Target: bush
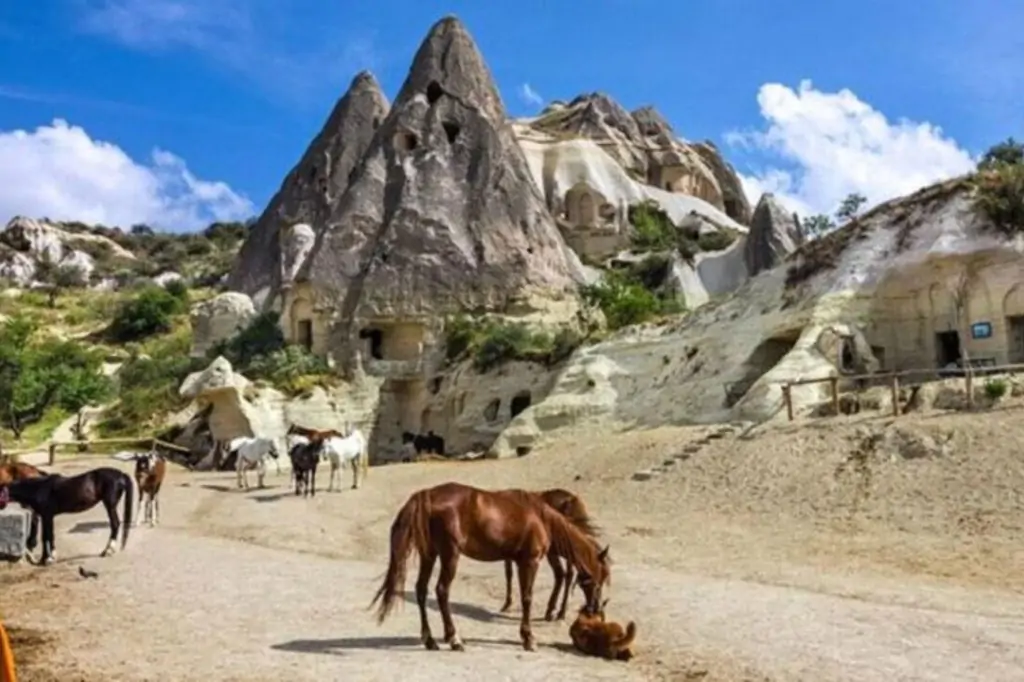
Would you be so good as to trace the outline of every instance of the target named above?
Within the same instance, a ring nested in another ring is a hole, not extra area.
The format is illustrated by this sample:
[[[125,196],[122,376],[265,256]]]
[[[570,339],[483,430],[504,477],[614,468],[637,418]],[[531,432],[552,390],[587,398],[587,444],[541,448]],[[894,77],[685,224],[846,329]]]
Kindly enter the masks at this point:
[[[521,323],[492,320],[474,320],[462,314],[448,320],[446,324],[446,357],[450,362],[472,355],[475,371],[485,373],[509,361],[532,362],[550,367],[567,359],[585,340],[581,334],[569,328],[562,328],[553,335],[546,331],[536,331]]]
[[[583,287],[582,292],[585,301],[600,308],[604,314],[610,330],[641,323],[662,315],[676,314],[685,311],[685,305],[675,294],[662,291],[670,273],[671,262],[665,257],[653,256],[631,266],[625,272],[613,271],[607,272],[604,281]]]
[[[170,280],[164,287],[167,292],[187,305],[189,301],[189,293],[187,284],[182,280]]]
[[[259,358],[265,357],[284,349],[286,345],[284,337],[279,325],[279,315],[274,312],[268,312],[257,315],[248,324],[233,337],[214,346],[208,354],[211,359],[222,354],[238,371],[244,372]]]
[[[110,326],[109,333],[112,340],[119,342],[137,341],[161,333],[171,331],[173,316],[187,310],[187,302],[176,296],[163,287],[151,285],[145,288],[134,298],[122,304]]]
[[[1002,379],[990,379],[984,383],[984,391],[986,395],[990,400],[995,401],[1004,396],[1007,392],[1009,387],[1006,381]]]
[[[1004,235],[1011,237],[1024,232],[1024,163],[1013,164],[996,162],[977,173],[974,179],[975,196],[974,203],[975,207],[992,222],[993,226]]]
[[[707,252],[724,250],[730,246],[736,241],[736,235],[729,231],[721,230],[723,231],[710,232],[700,235],[697,242],[701,251],[707,251]]]
[[[662,251],[677,248],[677,230],[665,211],[652,201],[646,201],[629,207],[628,212],[628,218],[635,231],[633,242],[634,247],[641,250],[647,250]]]
[[[300,345],[289,345],[265,355],[256,355],[244,372],[252,379],[262,379],[269,382],[286,393],[292,395],[300,394],[312,388],[312,384],[329,385],[333,376],[325,360],[311,353]]]

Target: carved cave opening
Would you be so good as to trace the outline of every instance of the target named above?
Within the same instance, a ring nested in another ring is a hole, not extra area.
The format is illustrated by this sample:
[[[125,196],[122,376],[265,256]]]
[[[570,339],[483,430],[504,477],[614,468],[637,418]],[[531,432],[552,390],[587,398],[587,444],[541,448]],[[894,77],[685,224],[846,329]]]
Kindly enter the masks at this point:
[[[437,81],[430,81],[426,89],[426,94],[429,104],[435,104],[444,94],[443,89]]]
[[[530,391],[521,391],[513,397],[510,403],[510,417],[514,418],[530,406],[532,399]]]
[[[379,117],[374,117],[372,121],[372,129],[375,130],[379,128],[380,122],[381,122]]]
[[[798,329],[784,332],[764,340],[753,350],[742,366],[743,373],[740,379],[728,385],[725,407],[730,408],[740,401],[757,381],[765,374],[772,369],[793,349],[802,331]]]
[[[500,399],[496,398],[488,403],[483,412],[483,416],[487,421],[492,423],[497,420],[500,407]]]
[[[364,328],[359,333],[359,338],[368,340],[368,345],[370,356],[374,359],[380,360],[384,359],[383,354],[383,333],[380,329],[374,328]]]
[[[313,323],[311,319],[302,319],[297,322],[297,343],[304,348],[308,352],[312,350],[313,342]]]
[[[442,125],[449,143],[454,143],[458,137],[461,130],[461,128],[459,124],[453,121],[444,121]]]
[[[418,145],[418,139],[416,135],[409,131],[400,131],[395,134],[394,143],[395,148],[400,151],[407,152],[415,150]]]

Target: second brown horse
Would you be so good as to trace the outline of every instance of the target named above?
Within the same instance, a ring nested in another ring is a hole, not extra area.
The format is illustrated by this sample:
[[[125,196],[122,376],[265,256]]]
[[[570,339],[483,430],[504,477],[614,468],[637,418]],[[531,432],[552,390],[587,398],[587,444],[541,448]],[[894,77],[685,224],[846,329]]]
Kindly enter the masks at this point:
[[[565,489],[549,489],[538,494],[542,500],[564,516],[586,534],[596,539],[599,533],[590,518],[586,506],[580,498]],[[560,592],[562,592],[562,600],[557,616],[560,621],[566,617],[568,599],[576,573],[571,561],[566,561],[563,567],[562,559],[554,550],[550,550],[547,557],[548,562],[554,574],[555,582],[545,613],[545,620],[550,621],[555,619],[555,610]],[[512,607],[512,590],[513,562],[505,559],[506,597],[500,612],[507,612]]]
[[[426,602],[427,590],[435,563],[441,559],[441,572],[436,587],[436,596],[444,627],[444,640],[454,650],[464,650],[464,645],[455,628],[449,603],[450,587],[455,577],[459,557],[463,555],[481,562],[511,560],[518,569],[522,614],[520,632],[524,649],[531,651],[536,647],[530,623],[533,585],[540,563],[552,549],[560,556],[566,557],[580,574],[579,582],[588,603],[599,610],[603,585],[609,580],[608,549],[600,550],[596,541],[543,501],[537,494],[519,490],[488,491],[457,483],[445,483],[413,494],[398,513],[391,527],[389,565],[383,582],[370,605],[379,602],[378,621],[382,623],[403,591],[408,555],[416,548],[420,563],[416,594],[421,623],[421,639],[428,650],[438,650],[427,620]]]

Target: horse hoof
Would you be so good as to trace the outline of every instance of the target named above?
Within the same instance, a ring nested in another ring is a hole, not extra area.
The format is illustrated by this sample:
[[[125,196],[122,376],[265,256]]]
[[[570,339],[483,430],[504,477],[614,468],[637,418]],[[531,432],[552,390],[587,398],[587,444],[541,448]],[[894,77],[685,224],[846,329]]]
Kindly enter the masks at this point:
[[[460,641],[456,641],[451,643],[451,650],[461,652],[465,651],[464,644]]]
[[[434,651],[438,651],[440,648],[437,643],[433,638],[429,638],[424,643],[427,650]]]
[[[501,613],[506,613],[510,611],[511,607],[511,603],[507,603],[501,607],[499,611]]]
[[[536,651],[536,645],[534,639],[527,639],[529,640],[524,640],[523,645],[524,650],[534,652]]]
[[[549,612],[545,614],[544,619],[545,621],[550,622],[555,621],[554,614]]]

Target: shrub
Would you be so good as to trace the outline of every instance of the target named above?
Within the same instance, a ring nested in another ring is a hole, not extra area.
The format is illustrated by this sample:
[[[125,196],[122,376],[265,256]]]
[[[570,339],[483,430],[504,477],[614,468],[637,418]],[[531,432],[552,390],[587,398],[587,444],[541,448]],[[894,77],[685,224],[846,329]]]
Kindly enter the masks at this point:
[[[655,256],[635,264],[624,272],[614,271],[607,272],[604,281],[583,287],[582,292],[585,301],[600,308],[605,316],[609,329],[613,330],[644,322],[660,315],[676,314],[685,311],[685,304],[672,293],[661,292],[669,274],[670,260]]]
[[[975,193],[974,206],[991,221],[996,230],[1007,236],[1013,236],[1024,232],[1024,163],[1013,164],[996,162],[977,173],[973,182]]]
[[[552,366],[566,360],[586,339],[572,328],[562,328],[553,335],[547,331],[534,330],[521,323],[492,320],[474,320],[462,314],[446,321],[446,357],[450,362],[472,355],[474,368],[481,373],[485,373],[509,361],[533,362],[547,366]]]
[[[990,400],[995,401],[1004,396],[1008,390],[1008,385],[1006,381],[1002,379],[990,379],[985,382],[984,387],[984,391],[986,395]]]
[[[253,357],[245,372],[251,379],[264,379],[291,396],[303,393],[316,384],[327,386],[330,382],[333,375],[325,359],[312,354],[300,345],[289,345],[264,355],[258,355]]]
[[[151,285],[145,288],[134,298],[122,304],[110,326],[109,335],[115,341],[120,342],[135,341],[172,330],[172,317],[187,310],[187,303],[162,287]]]
[[[701,251],[720,251],[726,249],[736,241],[736,235],[729,231],[721,230],[723,231],[710,232],[700,235],[697,242]]]
[[[1006,140],[991,147],[983,156],[978,165],[978,170],[984,170],[1004,165],[1020,165],[1024,164],[1024,144],[1018,143],[1012,136]]]
[[[181,279],[169,281],[164,287],[167,292],[187,305],[189,301],[189,293],[187,284]]]
[[[635,248],[643,250],[670,250],[677,247],[677,231],[668,214],[652,201],[647,201],[628,207],[628,218],[635,231],[633,242]]]
[[[272,311],[257,315],[249,323],[233,337],[214,346],[208,354],[211,359],[221,354],[229,360],[234,368],[244,372],[258,358],[268,356],[285,348],[285,340],[279,325],[279,315]]]

